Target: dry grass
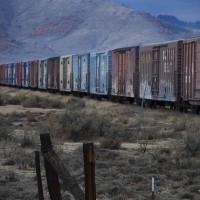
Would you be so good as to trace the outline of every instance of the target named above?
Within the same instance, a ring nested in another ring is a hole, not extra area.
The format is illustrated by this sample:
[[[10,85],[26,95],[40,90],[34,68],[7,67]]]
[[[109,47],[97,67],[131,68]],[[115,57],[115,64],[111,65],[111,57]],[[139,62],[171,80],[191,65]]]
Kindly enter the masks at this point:
[[[167,199],[199,199],[200,173],[200,153],[199,149],[200,133],[199,117],[191,114],[183,114],[165,109],[151,110],[147,108],[142,110],[136,106],[127,104],[127,105],[114,104],[110,102],[99,101],[95,101],[88,99],[81,99],[73,97],[63,97],[62,101],[65,105],[61,112],[36,113],[28,112],[18,113],[17,111],[3,116],[0,121],[0,130],[10,130],[1,139],[0,143],[1,147],[0,153],[1,159],[0,182],[2,183],[0,187],[0,199],[34,199],[36,195],[37,191],[36,183],[34,178],[34,150],[40,150],[39,142],[39,133],[50,132],[54,147],[70,172],[77,180],[81,187],[84,187],[84,169],[83,162],[82,141],[89,140],[99,143],[95,147],[97,198],[101,200],[150,199],[151,195],[151,178],[155,176],[156,188],[155,198],[162,200]],[[31,92],[32,98],[28,104],[37,106],[38,98],[34,98],[38,93]],[[22,95],[27,99],[28,93],[27,89],[19,95],[16,99],[23,99]],[[63,191],[63,199],[73,199],[69,193]],[[51,99],[56,99],[58,96],[54,94],[53,98],[46,94],[40,98]],[[19,184],[21,188],[20,193],[15,189]],[[8,175],[8,169],[16,173]],[[11,182],[15,177],[17,178],[17,182]],[[44,169],[42,164],[42,173],[45,174]],[[47,184],[44,180],[43,184]]]
[[[0,94],[0,105],[21,105],[25,107],[38,108],[56,108],[60,109],[65,107],[65,104],[59,100],[54,99],[50,99],[46,97],[42,97],[34,95],[30,95],[18,94],[14,96],[12,96],[8,94]]]

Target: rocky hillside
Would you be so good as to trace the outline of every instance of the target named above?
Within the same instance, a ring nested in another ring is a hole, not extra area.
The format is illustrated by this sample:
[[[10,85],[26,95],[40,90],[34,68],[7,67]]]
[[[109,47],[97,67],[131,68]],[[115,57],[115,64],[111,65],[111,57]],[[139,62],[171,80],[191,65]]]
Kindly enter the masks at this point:
[[[106,0],[31,0],[27,1],[15,0],[0,0],[0,63],[10,62],[14,62],[18,60],[23,60],[75,53],[115,48],[118,47],[157,42],[188,37],[198,33],[193,31],[167,24],[156,18],[148,14],[139,12],[135,10],[121,6]]]
[[[180,20],[174,16],[170,15],[158,15],[157,17],[158,19],[166,22],[172,24],[182,27],[193,29],[200,29],[200,21],[194,22],[187,22]]]

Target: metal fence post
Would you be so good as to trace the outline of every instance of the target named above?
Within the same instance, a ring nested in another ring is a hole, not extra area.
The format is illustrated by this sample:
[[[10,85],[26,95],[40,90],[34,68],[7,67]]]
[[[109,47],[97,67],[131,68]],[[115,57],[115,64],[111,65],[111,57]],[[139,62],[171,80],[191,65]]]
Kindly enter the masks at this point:
[[[40,162],[40,158],[39,151],[35,151],[35,162],[36,172],[37,178],[38,192],[39,200],[44,200],[43,191],[43,189],[41,177]]]
[[[85,199],[88,200],[96,200],[96,194],[95,177],[95,160],[94,151],[94,147],[93,143],[84,143],[83,146],[84,161],[85,179]]]
[[[44,162],[46,174],[47,182],[49,193],[51,200],[61,200],[60,188],[59,179],[56,171],[55,170],[44,156]],[[41,150],[43,154],[48,153],[48,151],[52,151],[52,145],[50,137],[50,134],[40,134],[41,146]]]

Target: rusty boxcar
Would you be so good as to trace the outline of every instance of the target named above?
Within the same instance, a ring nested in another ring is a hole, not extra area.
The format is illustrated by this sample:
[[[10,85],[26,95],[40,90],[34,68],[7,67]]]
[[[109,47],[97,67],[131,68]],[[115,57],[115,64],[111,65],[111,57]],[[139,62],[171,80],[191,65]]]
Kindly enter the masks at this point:
[[[29,87],[29,81],[30,77],[29,74],[30,68],[29,63],[27,60],[26,62],[22,62],[22,87]]]
[[[16,86],[22,86],[22,64],[23,63],[19,62],[15,64],[15,70],[16,74],[15,72],[15,78]]]
[[[71,92],[73,88],[73,84],[72,67],[72,55],[69,55],[65,56],[61,56],[60,59],[60,67],[59,71],[60,77],[60,84],[59,82],[60,86],[59,87],[61,92],[63,91],[67,92]]]
[[[183,45],[183,58],[182,83],[182,99],[183,103],[181,109],[183,109],[183,108],[187,110],[188,107],[192,107],[196,113],[199,113],[200,109],[200,37],[196,38],[190,39],[184,40]]]
[[[93,96],[95,95],[96,96],[100,98],[103,97],[110,95],[111,89],[111,65],[112,61],[111,56],[111,51],[104,51],[102,52],[98,52],[90,53],[90,95]]]
[[[122,102],[126,99],[133,103],[134,99],[138,97],[138,80],[139,60],[139,48],[140,47],[136,46],[134,47],[128,47],[124,48],[116,49],[112,51],[112,71],[111,69],[112,77],[112,88],[111,92],[112,98],[116,99]]]
[[[140,73],[139,80],[139,97],[147,102],[151,106],[149,107],[154,107],[158,104],[164,105],[168,104],[173,107],[173,106],[177,106],[176,102],[179,102],[181,93],[181,71],[182,49],[182,41],[175,41],[167,43],[161,44],[156,44],[144,46],[140,47],[140,54],[139,75]]]
[[[0,84],[3,85],[5,84],[5,65],[3,64],[1,65],[0,66]]]
[[[82,55],[74,55],[72,56],[73,68],[73,92],[76,93],[80,94],[89,93],[89,76],[90,58],[90,54],[84,54]]]
[[[37,88],[38,84],[38,61],[36,60],[32,61],[29,62],[30,68],[30,79],[29,86],[32,88]]]
[[[41,59],[39,60],[38,61],[38,88],[43,90],[46,89],[47,89],[47,59]]]
[[[60,58],[58,57],[51,57],[53,58],[48,58],[47,63],[47,89],[50,90],[58,90],[59,88],[59,68]]]

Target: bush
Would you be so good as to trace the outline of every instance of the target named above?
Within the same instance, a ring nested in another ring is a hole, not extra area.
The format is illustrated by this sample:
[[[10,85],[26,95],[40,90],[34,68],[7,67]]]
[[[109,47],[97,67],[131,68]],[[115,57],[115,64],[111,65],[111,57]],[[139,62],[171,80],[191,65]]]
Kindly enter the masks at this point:
[[[111,129],[108,133],[107,131],[106,137],[101,140],[100,145],[102,148],[109,149],[120,149],[122,141],[122,139],[118,136],[119,134],[118,135],[118,130],[116,129]]]
[[[29,137],[26,135],[24,135],[22,139],[20,141],[20,146],[24,148],[29,147],[35,146],[33,145],[35,144],[33,140],[33,139]]]
[[[64,132],[67,137],[67,138],[71,139],[75,141],[80,141],[86,139],[90,139],[104,136],[106,133],[110,128],[112,126],[108,119],[103,116],[97,115],[97,113],[95,112],[86,112],[78,110],[71,110],[71,106],[70,109],[67,109],[61,118],[59,123],[61,124],[62,133]]]
[[[22,106],[24,107],[41,108],[64,108],[64,104],[61,101],[49,99],[45,97],[33,96],[31,96],[27,98],[22,102]]]
[[[0,140],[6,140],[10,139],[11,135],[10,137],[10,134],[11,129],[8,122],[7,121],[6,119],[5,121],[5,117],[0,115]]]
[[[194,129],[195,130],[191,130],[191,132],[186,134],[184,138],[184,149],[193,156],[195,156],[200,150],[200,138],[199,131]]]
[[[25,107],[33,107],[46,108],[63,108],[66,106],[61,101],[52,99],[48,99],[47,97],[34,96],[36,95],[31,96],[19,95],[14,96],[6,95],[0,95],[0,105],[8,105],[6,104],[15,105],[20,105],[20,104]]]
[[[85,107],[85,101],[83,99],[79,98],[73,98],[75,97],[71,98],[67,103],[66,108],[68,110],[76,110],[81,109]]]
[[[14,182],[18,181],[17,175],[16,175],[15,171],[11,170],[9,171],[8,171],[5,177],[6,180],[10,182]]]
[[[2,95],[0,93],[0,106],[6,105],[4,103],[4,101]]]
[[[7,166],[11,166],[15,164],[15,160],[14,162],[13,158],[8,158],[4,163],[3,161],[3,165]]]

